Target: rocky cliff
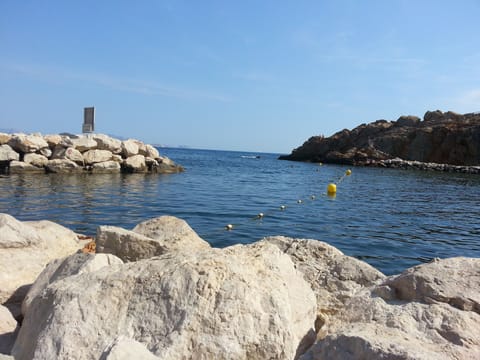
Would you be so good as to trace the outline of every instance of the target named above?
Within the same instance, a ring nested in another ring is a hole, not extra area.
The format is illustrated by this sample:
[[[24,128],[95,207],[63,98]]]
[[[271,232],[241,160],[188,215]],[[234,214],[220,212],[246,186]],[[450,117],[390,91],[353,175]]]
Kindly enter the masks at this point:
[[[480,113],[460,114],[438,110],[425,113],[423,121],[415,116],[402,116],[396,121],[379,120],[368,124],[363,124],[351,130],[345,129],[327,138],[320,136],[311,137],[301,146],[293,150],[290,155],[283,156],[279,159],[288,160],[363,165],[396,158],[411,161],[468,166],[480,165]]]
[[[149,172],[170,173],[184,170],[168,158],[160,155],[157,149],[138,140],[131,139],[123,141],[102,134],[80,135],[49,135],[43,136],[39,134],[10,134],[0,133],[0,173],[26,173],[39,172],[62,173],[114,173],[123,172],[138,173]]]

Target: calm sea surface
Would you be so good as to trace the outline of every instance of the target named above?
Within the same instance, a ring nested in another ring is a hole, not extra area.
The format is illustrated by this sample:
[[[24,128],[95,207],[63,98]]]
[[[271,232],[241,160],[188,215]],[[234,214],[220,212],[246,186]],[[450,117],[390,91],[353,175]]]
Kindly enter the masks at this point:
[[[480,176],[370,168],[353,168],[351,176],[345,177],[338,185],[335,199],[324,195],[328,183],[340,179],[348,167],[279,161],[276,154],[259,154],[261,158],[254,158],[252,153],[183,149],[160,149],[161,153],[186,167],[186,172],[172,175],[136,174],[64,176],[54,175],[15,175],[0,177],[0,210],[22,220],[49,219],[82,233],[95,235],[97,225],[113,225],[130,229],[143,220],[163,215],[172,215],[185,219],[198,234],[213,245],[221,247],[239,243],[249,243],[270,235],[281,235],[322,240],[340,249],[345,253],[366,261],[387,274],[397,273],[408,267],[439,257],[465,256],[480,257]],[[234,231],[223,230],[226,224],[234,224]],[[253,219],[261,212],[265,214],[262,220]],[[279,210],[281,205],[287,206],[284,211]]]

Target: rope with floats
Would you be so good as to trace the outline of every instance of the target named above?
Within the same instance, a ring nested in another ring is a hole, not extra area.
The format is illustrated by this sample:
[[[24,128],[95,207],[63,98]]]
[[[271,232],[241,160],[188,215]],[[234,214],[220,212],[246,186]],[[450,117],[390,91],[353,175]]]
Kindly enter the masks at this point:
[[[325,196],[326,195],[330,197],[335,197],[337,190],[337,185],[341,183],[344,179],[352,174],[352,171],[348,168],[342,176],[340,176],[338,180],[327,185],[326,193],[322,193],[321,196]],[[260,212],[254,217],[246,221],[251,221],[260,220],[264,218],[265,216],[269,215],[269,212]],[[225,225],[223,229],[227,231],[231,231],[235,229],[239,225],[247,222],[245,221],[240,223],[234,224],[232,223]],[[287,209],[287,205],[281,204],[277,210],[284,211]],[[316,195],[311,194],[309,198],[313,201],[316,200]],[[297,204],[303,204],[304,202],[301,198],[296,201]]]

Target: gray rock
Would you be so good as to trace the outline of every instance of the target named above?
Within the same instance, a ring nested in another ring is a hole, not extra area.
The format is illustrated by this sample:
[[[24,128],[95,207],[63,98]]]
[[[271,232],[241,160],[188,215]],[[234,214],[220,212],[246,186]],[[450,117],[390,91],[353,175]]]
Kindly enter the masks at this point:
[[[299,344],[307,334],[311,334],[316,305],[313,292],[297,271],[289,258],[273,245],[266,243],[187,253],[177,252],[120,266],[106,267],[100,271],[65,278],[51,284],[31,304],[30,310],[25,317],[12,353],[17,359],[99,359],[117,338],[123,336],[141,343],[156,356],[163,359],[293,359]]]
[[[149,238],[153,239],[161,244],[169,251],[195,251],[209,248],[210,247],[209,243],[199,237],[195,231],[190,227],[186,221],[172,216],[163,216],[145,221],[137,225],[133,228],[133,232],[140,234]]]
[[[48,163],[48,158],[42,155],[33,153],[29,153],[24,155],[24,162],[31,165],[42,168]]]
[[[16,338],[17,321],[14,318],[8,309],[4,306],[0,304],[0,354],[10,354],[12,348]]]
[[[111,226],[100,226],[97,228],[96,241],[96,249],[97,253],[103,253],[112,254],[127,262],[136,261],[142,259],[147,259],[151,257],[160,255],[166,252],[166,248],[160,242],[131,231],[122,228]]]
[[[124,170],[128,172],[139,173],[146,172],[147,168],[145,158],[143,155],[134,155],[124,160],[123,166]]]
[[[81,172],[83,171],[83,167],[79,166],[74,162],[70,160],[66,159],[55,159],[53,160],[49,160],[48,164],[46,165],[46,169],[48,172],[57,173],[76,173]]]
[[[121,146],[122,148],[122,153],[123,157],[128,158],[137,155],[139,151],[138,143],[134,140],[130,139],[129,140],[123,141]]]
[[[121,167],[119,163],[115,161],[111,160],[113,161],[108,161],[104,162],[96,163],[92,165],[92,173],[118,173],[121,171]]]
[[[65,258],[57,259],[50,262],[40,274],[30,288],[22,303],[22,314],[25,315],[29,308],[32,301],[43,292],[48,285],[56,281],[66,278],[66,277],[80,274],[93,272],[108,266],[123,264],[122,260],[115,256],[110,254],[76,253]]]
[[[31,164],[19,161],[11,161],[9,165],[9,172],[13,174],[15,173],[34,172],[41,172],[42,174],[46,170],[42,167],[38,167]]]
[[[112,160],[112,152],[107,150],[100,150],[94,149],[96,150],[90,150],[83,153],[83,156],[85,163],[90,165],[93,164],[97,163],[106,162]]]
[[[19,160],[19,154],[12,149],[12,147],[6,144],[2,144],[4,145],[0,145],[0,161],[4,161]]]

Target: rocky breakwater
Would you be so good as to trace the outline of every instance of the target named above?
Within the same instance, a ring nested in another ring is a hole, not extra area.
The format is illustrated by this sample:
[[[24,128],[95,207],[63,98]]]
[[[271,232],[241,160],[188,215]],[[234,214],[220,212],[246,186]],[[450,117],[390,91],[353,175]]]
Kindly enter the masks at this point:
[[[290,155],[281,156],[280,159],[288,160],[333,163],[356,165],[374,165],[394,167],[398,163],[398,159],[405,161],[414,161],[430,165],[415,166],[420,169],[447,171],[480,172],[475,168],[465,171],[462,166],[475,167],[480,165],[480,113],[459,114],[453,112],[427,111],[422,120],[415,116],[402,116],[396,121],[379,120],[368,124],[363,124],[351,130],[346,129],[336,133],[330,137],[316,136],[310,138],[301,146],[293,150]],[[451,166],[436,166],[439,164],[446,164]],[[403,165],[397,167],[406,167],[408,163]],[[397,159],[393,162],[384,161]]]
[[[399,275],[387,277],[364,262],[345,255],[337,249],[321,241],[296,239],[278,236],[266,238],[249,245],[236,245],[221,249],[212,248],[181,219],[164,216],[143,222],[130,230],[112,226],[99,226],[96,237],[97,253],[73,252],[75,247],[49,262],[41,272],[37,269],[36,280],[17,281],[16,286],[29,286],[29,290],[22,303],[23,322],[18,322],[5,307],[0,306],[0,352],[4,359],[169,359],[477,359],[480,353],[480,259],[458,258],[438,260],[409,269]],[[38,245],[26,243],[20,239],[51,235],[54,227],[20,222],[4,214],[0,230],[0,254],[7,258],[16,251],[23,252],[23,263],[34,262],[37,256],[26,254],[24,249]],[[0,289],[6,288],[18,275],[18,269],[11,264],[1,269]],[[64,237],[58,236],[55,242],[61,247]],[[69,231],[57,225],[56,229],[62,234]],[[9,306],[8,294],[1,300]],[[9,286],[11,292],[15,292],[15,286]]]
[[[177,165],[170,159],[160,155],[157,149],[138,140],[131,139],[123,141],[102,134],[80,135],[69,135],[11,134],[0,133],[0,172],[7,173],[33,173],[37,172],[62,173],[117,173],[121,172],[136,173],[156,172],[161,173],[170,173],[183,171],[182,167]]]

